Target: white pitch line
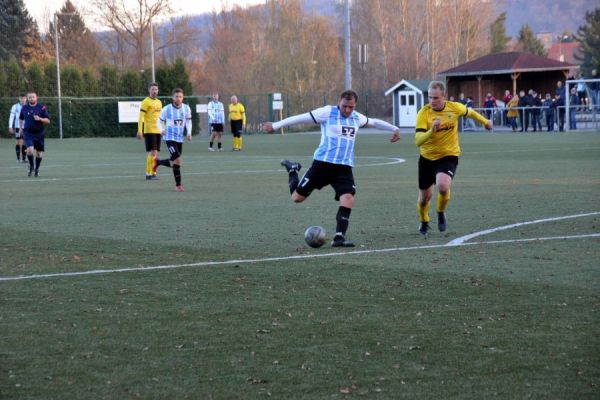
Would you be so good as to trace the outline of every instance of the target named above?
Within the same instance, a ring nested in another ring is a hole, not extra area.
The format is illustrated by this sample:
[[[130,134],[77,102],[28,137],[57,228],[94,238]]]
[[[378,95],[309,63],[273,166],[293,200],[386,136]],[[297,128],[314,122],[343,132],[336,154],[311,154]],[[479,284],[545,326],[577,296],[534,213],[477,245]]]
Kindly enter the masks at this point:
[[[43,274],[23,276],[5,277],[0,277],[0,282],[7,281],[33,280],[37,279],[104,274],[113,273],[142,272],[148,271],[175,269],[189,267],[199,267],[216,266],[236,264],[252,264],[279,261],[301,260],[306,259],[358,255],[428,249],[453,248],[489,244],[506,244],[524,242],[576,239],[595,237],[600,237],[600,233],[587,234],[566,236],[545,237],[507,240],[486,241],[463,243],[450,245],[449,243],[444,244],[406,247],[401,247],[382,249],[360,250],[318,254],[310,254],[291,256],[272,257],[256,259],[243,259],[219,261],[212,261],[173,265],[154,266],[134,268],[106,269],[59,273]]]
[[[522,222],[517,223],[498,227],[480,231],[476,232],[454,239],[446,244],[449,246],[461,245],[465,242],[473,238],[513,228],[522,226],[563,220],[584,217],[589,216],[596,215],[600,214],[600,212],[590,212],[592,213],[587,213],[565,216],[541,219],[532,221]]]
[[[40,182],[71,181],[112,180],[115,179],[140,179],[140,174],[131,175],[121,175],[99,176],[84,176],[65,178],[33,178],[29,177],[20,179],[1,179],[0,183],[33,182],[31,181]],[[258,170],[240,170],[218,171],[196,172],[185,172],[185,176],[199,176],[218,175],[237,174],[274,173],[283,172],[286,170],[282,169],[266,169]],[[406,160],[402,158],[380,157],[391,161],[386,162],[360,165],[355,166],[355,168],[359,168],[392,165],[404,163]],[[366,158],[380,158],[378,157],[363,157]]]

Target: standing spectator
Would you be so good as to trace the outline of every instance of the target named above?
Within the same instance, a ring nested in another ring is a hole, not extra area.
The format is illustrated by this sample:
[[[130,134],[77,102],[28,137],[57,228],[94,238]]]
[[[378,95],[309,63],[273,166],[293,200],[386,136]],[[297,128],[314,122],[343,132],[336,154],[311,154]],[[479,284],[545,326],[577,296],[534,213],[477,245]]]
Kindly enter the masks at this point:
[[[470,118],[463,118],[466,122],[466,126],[465,130],[476,130],[476,126],[474,120]],[[465,105],[467,109],[473,109],[474,105],[474,101],[472,96],[468,96]]]
[[[553,104],[553,108],[557,110],[558,115],[558,119],[559,131],[562,132],[564,131],[565,113],[565,101],[561,96],[561,94],[558,90],[556,96],[556,100]]]
[[[19,117],[20,123],[20,131],[22,136],[24,133],[24,140],[27,147],[27,156],[29,163],[29,169],[28,176],[30,176],[35,172],[35,177],[39,177],[39,170],[45,149],[44,139],[45,135],[44,126],[50,123],[49,115],[44,104],[39,104],[36,92],[31,91],[27,93],[27,102],[21,109]],[[36,152],[35,167],[34,166],[33,150]]]
[[[514,94],[506,105],[507,113],[507,120],[512,129],[514,133],[517,129],[517,123],[516,121],[520,111],[516,108],[519,102],[519,96],[515,95]]]
[[[238,102],[237,96],[233,95],[231,98],[231,102],[229,105],[229,116],[232,134],[233,136],[233,146],[232,151],[241,151],[243,146],[242,132],[246,125],[246,120],[245,109],[243,105]]]
[[[156,175],[156,171],[153,171],[154,159],[158,157],[160,151],[161,137],[160,131],[158,131],[157,123],[162,109],[162,102],[157,98],[159,90],[157,83],[151,83],[148,88],[149,96],[144,99],[140,106],[140,111],[138,120],[137,139],[140,140],[144,139],[147,153],[146,166],[146,180],[158,179]]]
[[[592,106],[595,111],[600,111],[600,81],[595,82],[590,82],[589,86],[591,97],[590,102],[590,106]],[[597,69],[593,69],[591,72],[591,79],[600,79],[600,77],[597,72]]]
[[[211,133],[210,132],[210,137],[208,151],[215,151],[213,148],[213,143],[215,138],[217,139],[217,143],[218,151],[222,151],[222,137],[224,121],[224,105],[219,100],[219,93],[215,92],[212,99],[208,105],[208,114]]]
[[[503,112],[504,118],[506,122],[505,123],[506,126],[512,126],[509,120],[508,119],[508,111],[507,107],[508,103],[512,100],[513,96],[510,91],[511,90],[505,90],[505,92],[504,96],[502,100],[505,104],[505,108]]]
[[[187,132],[187,140],[192,141],[192,117],[190,108],[187,104],[183,104],[184,92],[180,87],[173,90],[172,103],[164,107],[157,122],[157,127],[160,132],[170,154],[170,159],[164,160],[154,159],[153,169],[155,173],[159,165],[172,168],[177,192],[183,192],[184,188],[181,182],[181,161],[182,149],[184,138],[184,128]]]
[[[541,110],[542,102],[540,98],[537,93],[538,92],[533,91],[531,95],[532,97],[531,102],[532,100],[532,107],[531,114],[533,127],[533,131],[535,132],[539,129],[542,132],[542,127],[540,117],[541,119]]]
[[[494,96],[490,93],[487,93],[486,100],[485,98],[484,105],[485,111],[487,119],[489,120],[493,120],[495,111],[497,108],[496,100]]]
[[[544,114],[548,132],[552,132],[554,129],[554,112],[553,101],[551,97],[550,93],[546,93],[545,98],[545,99],[542,104]]]
[[[9,133],[15,135],[16,142],[15,149],[16,155],[16,159],[17,163],[23,162],[23,163],[27,162],[26,159],[26,147],[23,142],[23,137],[20,131],[20,120],[19,118],[22,107],[27,103],[27,97],[25,93],[24,93],[19,96],[19,101],[12,106],[10,111],[9,120],[8,127],[9,125]]]
[[[565,88],[562,83],[562,81],[557,81],[557,83],[556,94],[560,94],[560,96],[563,100],[566,99],[566,92]]]
[[[585,110],[588,103],[587,92],[587,87],[585,82],[579,82],[574,86],[576,86],[577,94],[579,102],[580,107],[580,111],[584,111]],[[581,80],[585,79],[582,73],[580,72],[577,79]]]
[[[570,91],[569,106],[569,130],[577,130],[576,122],[577,106],[580,106],[579,99],[577,92],[576,87],[572,87]]]
[[[353,91],[348,89],[341,94],[337,105],[328,105],[304,114],[289,117],[276,123],[267,122],[262,126],[265,131],[271,133],[280,128],[298,124],[321,124],[321,141],[313,156],[313,163],[300,180],[298,176],[301,167],[300,163],[283,160],[281,162],[288,172],[288,183],[292,201],[299,203],[303,202],[315,189],[319,190],[328,185],[332,186],[335,192],[335,200],[340,202],[336,217],[336,232],[332,242],[332,247],[354,247],[354,243],[346,239],[345,235],[349,225],[349,220],[354,201],[356,190],[353,173],[355,140],[360,128],[367,126],[387,131],[393,132],[390,141],[395,142],[400,139],[400,131],[397,127],[379,119],[368,118],[354,110],[359,96]]]
[[[528,128],[529,121],[528,120],[528,113],[524,112],[526,111],[527,103],[527,99],[524,91],[522,89],[519,94],[518,106],[519,110],[519,118],[521,123],[521,127],[520,132],[527,132]]]
[[[459,95],[459,99],[456,101],[464,105],[466,105],[467,101],[465,98],[464,92],[463,94],[462,91]],[[459,131],[463,131],[465,128],[465,118],[461,117],[459,120]]]

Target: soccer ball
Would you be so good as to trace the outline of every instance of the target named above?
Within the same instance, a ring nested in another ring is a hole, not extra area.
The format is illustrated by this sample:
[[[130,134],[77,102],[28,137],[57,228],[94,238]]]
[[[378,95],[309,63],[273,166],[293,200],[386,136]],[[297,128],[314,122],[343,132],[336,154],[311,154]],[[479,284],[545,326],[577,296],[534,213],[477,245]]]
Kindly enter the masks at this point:
[[[318,248],[325,244],[326,240],[326,232],[324,228],[320,226],[312,226],[307,228],[304,235],[306,243],[311,247]]]

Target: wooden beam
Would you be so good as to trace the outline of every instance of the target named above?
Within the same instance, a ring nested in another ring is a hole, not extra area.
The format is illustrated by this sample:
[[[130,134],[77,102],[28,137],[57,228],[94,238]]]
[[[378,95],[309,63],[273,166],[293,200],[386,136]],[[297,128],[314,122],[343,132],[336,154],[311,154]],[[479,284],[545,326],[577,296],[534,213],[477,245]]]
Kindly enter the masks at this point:
[[[516,82],[518,78],[519,78],[521,74],[517,72],[516,73],[512,73],[511,76],[513,83],[513,95],[516,95],[517,93],[517,86]]]
[[[480,109],[483,105],[482,100],[482,95],[481,84],[482,76],[477,76],[478,86],[478,106]]]

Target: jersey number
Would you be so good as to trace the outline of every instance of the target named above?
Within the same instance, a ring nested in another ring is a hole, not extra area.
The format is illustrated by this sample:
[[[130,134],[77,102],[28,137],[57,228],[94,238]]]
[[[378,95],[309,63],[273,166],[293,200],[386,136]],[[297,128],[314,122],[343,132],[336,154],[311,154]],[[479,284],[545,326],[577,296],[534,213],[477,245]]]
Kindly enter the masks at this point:
[[[183,126],[183,120],[179,119],[175,119],[174,122],[174,126],[179,126],[177,127]]]

